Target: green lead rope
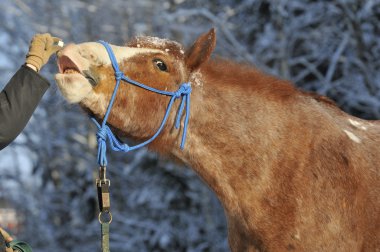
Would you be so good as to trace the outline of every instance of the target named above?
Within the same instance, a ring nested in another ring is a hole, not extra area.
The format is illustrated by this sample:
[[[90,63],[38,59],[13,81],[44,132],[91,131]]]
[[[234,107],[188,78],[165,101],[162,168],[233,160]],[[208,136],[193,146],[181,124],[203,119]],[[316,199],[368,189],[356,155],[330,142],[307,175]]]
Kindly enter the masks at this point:
[[[101,223],[101,231],[102,245],[101,243],[102,252],[110,252],[109,243],[109,223]]]
[[[16,240],[10,241],[12,242],[7,243],[7,247],[10,248],[11,248],[15,251],[20,252],[32,252],[32,250],[30,246],[26,243],[22,241]]]

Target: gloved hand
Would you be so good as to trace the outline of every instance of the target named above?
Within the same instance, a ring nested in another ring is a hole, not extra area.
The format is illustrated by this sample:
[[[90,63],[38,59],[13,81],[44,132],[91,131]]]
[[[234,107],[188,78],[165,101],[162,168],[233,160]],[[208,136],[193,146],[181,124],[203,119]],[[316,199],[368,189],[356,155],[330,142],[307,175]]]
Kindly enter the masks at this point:
[[[36,68],[37,72],[47,63],[51,55],[55,53],[59,50],[61,49],[61,47],[57,45],[58,41],[62,40],[56,37],[52,37],[49,33],[44,33],[46,34],[36,34],[32,39],[30,43],[29,51],[26,56],[26,64],[30,64]]]

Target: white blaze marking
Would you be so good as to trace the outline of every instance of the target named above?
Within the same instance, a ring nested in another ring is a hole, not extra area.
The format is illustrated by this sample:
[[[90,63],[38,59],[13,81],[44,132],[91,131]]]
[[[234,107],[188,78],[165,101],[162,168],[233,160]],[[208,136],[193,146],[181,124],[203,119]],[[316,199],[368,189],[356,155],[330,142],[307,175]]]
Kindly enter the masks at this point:
[[[361,143],[361,139],[358,137],[353,133],[347,130],[343,130],[349,138],[353,141],[357,143]]]
[[[350,124],[358,128],[363,130],[367,130],[367,127],[363,125],[364,124],[360,122],[355,120],[349,119],[347,120],[351,123]]]
[[[164,51],[156,49],[143,48],[139,48],[120,46],[110,45],[118,63],[122,62],[124,60],[132,57],[139,54],[146,53],[165,53]],[[112,63],[107,52],[105,48],[102,44],[95,42],[87,42],[78,45],[81,49],[82,57],[87,57],[82,54],[88,54],[92,53],[96,54],[97,59],[97,63],[107,65]]]

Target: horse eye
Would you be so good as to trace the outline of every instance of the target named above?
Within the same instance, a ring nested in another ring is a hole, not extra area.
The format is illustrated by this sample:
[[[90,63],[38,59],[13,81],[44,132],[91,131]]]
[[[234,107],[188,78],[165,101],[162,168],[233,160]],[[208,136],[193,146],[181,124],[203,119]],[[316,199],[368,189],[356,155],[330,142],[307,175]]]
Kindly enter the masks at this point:
[[[162,60],[158,59],[154,59],[153,61],[156,66],[162,71],[167,71],[167,67],[166,65]]]

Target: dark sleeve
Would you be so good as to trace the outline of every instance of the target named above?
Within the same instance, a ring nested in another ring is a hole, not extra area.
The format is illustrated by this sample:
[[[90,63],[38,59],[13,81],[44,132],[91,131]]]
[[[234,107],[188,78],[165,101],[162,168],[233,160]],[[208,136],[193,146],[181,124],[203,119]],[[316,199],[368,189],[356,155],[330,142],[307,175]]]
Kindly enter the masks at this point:
[[[49,87],[49,82],[38,73],[26,66],[22,66],[11,79],[4,89],[0,94],[0,150],[4,148],[16,138],[19,133],[23,130],[44,94]]]

